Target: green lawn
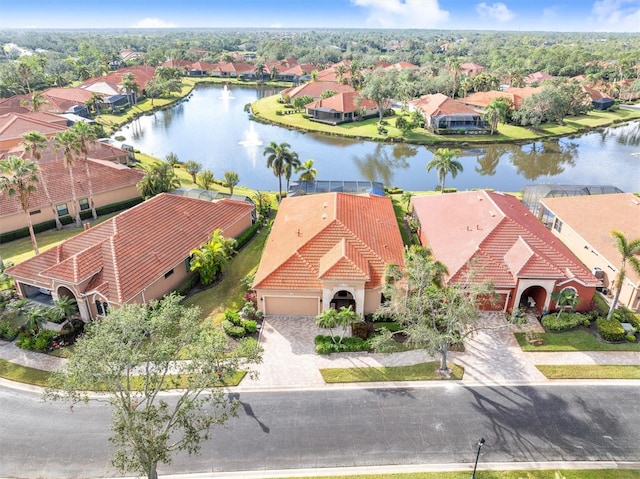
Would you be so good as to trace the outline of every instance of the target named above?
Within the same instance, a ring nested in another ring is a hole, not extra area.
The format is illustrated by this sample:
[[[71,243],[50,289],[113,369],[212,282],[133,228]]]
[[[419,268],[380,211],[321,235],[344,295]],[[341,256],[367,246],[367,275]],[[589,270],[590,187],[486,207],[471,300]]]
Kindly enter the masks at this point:
[[[516,338],[523,351],[539,351],[543,352],[556,351],[640,351],[640,344],[627,342],[621,343],[607,343],[600,341],[590,333],[584,330],[575,330],[561,333],[539,333],[535,336],[545,340],[545,344],[540,346],[534,346],[527,343],[525,333],[515,333]]]
[[[320,369],[321,374],[326,383],[376,382],[391,381],[410,381],[433,380],[440,380],[447,379],[439,375],[436,370],[439,366],[439,362],[428,362],[409,366],[380,367],[378,368],[373,367],[367,368],[363,367],[349,368],[334,368]],[[449,364],[451,371],[451,380],[458,380],[462,379],[464,372],[463,368],[454,364]]]
[[[640,379],[640,365],[536,365],[537,369],[550,379]]]
[[[197,305],[202,309],[202,317],[212,320],[214,324],[218,324],[222,319],[224,311],[228,308],[239,310],[244,304],[244,297],[245,289],[241,282],[246,276],[254,272],[257,268],[269,231],[268,227],[263,227],[260,231],[231,261],[229,267],[221,281],[211,288],[198,293],[184,300],[186,306]]]
[[[35,386],[46,387],[48,379],[51,373],[50,372],[23,366],[15,364],[0,358],[0,377],[13,381],[18,382],[35,385]]]

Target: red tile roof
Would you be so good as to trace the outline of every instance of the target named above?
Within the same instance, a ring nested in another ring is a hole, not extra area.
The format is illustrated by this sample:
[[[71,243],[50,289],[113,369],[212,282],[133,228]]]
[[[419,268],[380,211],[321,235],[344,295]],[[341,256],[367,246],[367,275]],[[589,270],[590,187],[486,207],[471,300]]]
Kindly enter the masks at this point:
[[[329,81],[317,81],[307,83],[294,87],[286,89],[280,92],[281,96],[288,96],[292,99],[307,95],[314,99],[320,99],[323,92],[330,90],[340,93],[344,92],[355,91],[351,86]]]
[[[367,288],[383,285],[384,268],[390,263],[403,265],[403,246],[392,205],[388,198],[371,195],[354,195],[342,193],[327,193],[283,199],[255,277],[254,287],[259,288],[315,289],[322,288],[322,279],[358,279],[364,281]]]
[[[450,281],[461,280],[467,276],[469,262],[480,272],[479,280],[491,279],[497,287],[514,287],[518,278],[537,278],[561,280],[575,278],[590,286],[597,286],[597,281],[586,267],[514,196],[483,191],[413,197],[412,202],[428,246],[438,260],[447,265]]]
[[[409,102],[409,104],[421,110],[426,116],[431,117],[441,115],[466,114],[479,115],[476,111],[469,107],[443,94],[440,93],[436,94],[423,96],[415,100]]]
[[[458,100],[466,105],[470,105],[482,108],[486,108],[495,98],[506,98],[512,101],[516,109],[520,107],[523,100],[541,91],[543,87],[527,87],[519,88],[511,87],[501,91],[476,92]]]
[[[307,105],[306,108],[316,109],[321,108],[331,109],[341,113],[353,112],[361,108],[377,108],[376,102],[363,98],[361,98],[359,92],[355,91],[351,91],[349,92],[339,93],[330,97],[325,99],[321,99]]]
[[[112,303],[121,304],[128,302],[171,268],[186,260],[191,250],[205,243],[216,228],[227,229],[251,212],[253,206],[246,202],[227,199],[215,202],[211,202],[167,194],[161,194],[67,240],[55,247],[11,268],[8,273],[23,282],[58,280],[75,284],[86,294],[98,290]],[[80,284],[88,281],[87,285]]]

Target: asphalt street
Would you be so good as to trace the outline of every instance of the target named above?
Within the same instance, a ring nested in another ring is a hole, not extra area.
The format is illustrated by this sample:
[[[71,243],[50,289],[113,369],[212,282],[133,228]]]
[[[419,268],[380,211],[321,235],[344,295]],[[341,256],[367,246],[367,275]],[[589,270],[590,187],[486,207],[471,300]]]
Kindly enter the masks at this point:
[[[627,385],[579,385],[567,382],[538,386],[468,386],[450,383],[429,384],[422,388],[392,389],[354,389],[278,392],[244,392],[239,394],[243,407],[238,418],[232,419],[227,426],[214,429],[212,439],[203,444],[201,456],[178,455],[171,465],[158,468],[161,474],[283,469],[391,465],[474,463],[477,439],[484,436],[486,443],[482,449],[481,462],[592,461],[637,461],[640,454],[640,405],[635,381]],[[92,478],[118,475],[110,464],[110,409],[102,404],[78,405],[71,411],[66,403],[43,403],[40,394],[0,388],[0,477],[41,478]]]

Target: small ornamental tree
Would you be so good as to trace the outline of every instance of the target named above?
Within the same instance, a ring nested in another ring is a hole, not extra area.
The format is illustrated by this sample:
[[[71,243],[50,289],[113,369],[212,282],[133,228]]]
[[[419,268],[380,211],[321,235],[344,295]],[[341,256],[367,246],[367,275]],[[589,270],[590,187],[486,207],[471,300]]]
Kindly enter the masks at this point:
[[[351,306],[347,307],[342,307],[338,310],[331,308],[325,310],[316,317],[316,326],[323,328],[329,329],[332,340],[335,344],[341,344],[348,328],[351,324],[361,320],[360,315],[354,311]],[[341,328],[340,336],[336,337],[332,331],[337,328]]]
[[[226,378],[261,361],[261,351],[254,339],[240,341],[238,348],[230,352],[224,333],[201,322],[198,308],[181,306],[181,296],[172,294],[147,306],[129,303],[110,313],[106,319],[87,324],[84,335],[76,342],[75,351],[63,369],[53,373],[44,397],[50,400],[65,400],[73,403],[94,401],[108,403],[112,408],[112,435],[110,439],[116,449],[112,463],[122,472],[131,471],[156,479],[158,465],[171,463],[172,455],[179,451],[198,455],[202,441],[207,440],[212,426],[224,424],[237,413],[240,402],[227,396],[221,388]],[[177,391],[170,399],[159,393],[171,389]],[[103,394],[88,394],[98,387]],[[189,359],[180,362],[177,358]]]

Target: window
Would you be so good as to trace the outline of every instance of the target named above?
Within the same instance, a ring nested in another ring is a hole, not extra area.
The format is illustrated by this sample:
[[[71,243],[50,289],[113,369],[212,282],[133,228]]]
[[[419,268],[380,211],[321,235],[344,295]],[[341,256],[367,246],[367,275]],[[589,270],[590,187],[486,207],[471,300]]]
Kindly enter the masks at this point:
[[[164,278],[168,278],[170,276],[174,273],[174,270],[172,269],[170,270],[164,274]]]
[[[40,212],[42,211],[38,209],[38,210],[31,211],[28,213],[32,216],[38,214],[42,213]]]
[[[559,233],[561,232],[563,224],[562,221],[557,218],[556,218],[553,225],[554,230],[555,230]]]
[[[104,315],[104,311],[102,305],[102,304],[100,301],[96,300],[95,302],[96,308],[98,315]]]
[[[67,204],[61,204],[56,206],[58,217],[64,216],[69,214]]]
[[[188,274],[191,270],[191,256],[185,260],[186,271]]]
[[[109,312],[109,307],[107,302],[103,302],[102,304],[103,306],[104,313],[106,316]]]
[[[85,211],[83,210],[87,210],[90,208],[89,204],[89,200],[86,198],[82,198],[84,199],[80,199],[79,202],[80,210]]]

